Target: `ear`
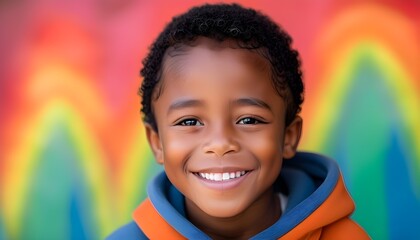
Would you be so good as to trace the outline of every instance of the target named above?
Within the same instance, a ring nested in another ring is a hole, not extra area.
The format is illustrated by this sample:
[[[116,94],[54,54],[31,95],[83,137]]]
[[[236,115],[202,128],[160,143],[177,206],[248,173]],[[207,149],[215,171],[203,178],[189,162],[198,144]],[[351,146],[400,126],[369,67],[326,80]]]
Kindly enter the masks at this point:
[[[288,159],[293,157],[296,153],[298,145],[300,140],[302,128],[302,118],[298,116],[295,117],[295,118],[286,128],[284,136],[283,154],[283,158]]]
[[[155,158],[155,161],[160,164],[163,164],[164,160],[163,159],[163,151],[162,146],[158,132],[154,130],[152,126],[149,124],[145,123],[145,128],[148,142],[151,148]]]

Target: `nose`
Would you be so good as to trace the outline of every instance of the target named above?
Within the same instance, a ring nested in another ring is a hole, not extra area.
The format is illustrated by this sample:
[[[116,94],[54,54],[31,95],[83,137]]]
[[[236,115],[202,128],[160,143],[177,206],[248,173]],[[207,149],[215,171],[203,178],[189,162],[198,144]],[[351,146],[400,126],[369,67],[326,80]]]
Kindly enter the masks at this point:
[[[203,147],[203,152],[210,154],[214,154],[219,157],[221,157],[228,153],[233,153],[239,151],[240,147],[239,143],[235,139],[234,131],[230,127],[226,126],[222,126],[220,127],[214,128],[208,133],[208,137],[206,142]]]

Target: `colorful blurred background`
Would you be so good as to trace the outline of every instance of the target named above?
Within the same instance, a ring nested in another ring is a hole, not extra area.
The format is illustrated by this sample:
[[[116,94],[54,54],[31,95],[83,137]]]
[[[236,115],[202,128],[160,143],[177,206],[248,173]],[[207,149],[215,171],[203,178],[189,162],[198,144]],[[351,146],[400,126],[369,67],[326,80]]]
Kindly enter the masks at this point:
[[[138,73],[149,45],[172,16],[204,1],[66,0],[1,0],[0,6],[0,239],[102,239],[119,226],[130,221],[133,209],[145,196],[145,186],[152,176],[161,169],[153,160],[145,138],[141,120],[139,98],[136,93],[141,80]],[[337,160],[341,167],[346,181],[357,207],[353,216],[369,233],[374,239],[420,239],[420,94],[420,2],[415,0],[353,1],[348,0],[248,1],[242,0],[242,5],[259,9],[270,16],[294,37],[294,45],[301,53],[306,85],[306,99],[303,107],[304,131],[300,149],[321,152]]]

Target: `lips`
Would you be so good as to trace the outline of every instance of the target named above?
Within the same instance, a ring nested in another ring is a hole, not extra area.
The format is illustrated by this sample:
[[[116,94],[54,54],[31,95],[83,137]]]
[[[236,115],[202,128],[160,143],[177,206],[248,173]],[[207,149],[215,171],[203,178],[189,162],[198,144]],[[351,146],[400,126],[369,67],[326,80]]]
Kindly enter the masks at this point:
[[[221,172],[223,173],[202,172],[194,173],[201,178],[212,181],[218,182],[222,181],[226,181],[242,177],[243,176],[250,171],[236,171],[232,172]]]

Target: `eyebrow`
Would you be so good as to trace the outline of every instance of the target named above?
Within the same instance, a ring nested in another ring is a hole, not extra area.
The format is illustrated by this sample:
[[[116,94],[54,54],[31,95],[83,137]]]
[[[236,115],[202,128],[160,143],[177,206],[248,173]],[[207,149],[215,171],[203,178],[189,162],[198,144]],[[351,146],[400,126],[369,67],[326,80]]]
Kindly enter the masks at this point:
[[[200,106],[203,106],[204,104],[202,101],[194,99],[178,99],[180,100],[176,100],[172,103],[170,105],[168,109],[167,114],[169,115],[172,111],[184,108]]]
[[[233,100],[234,104],[244,106],[254,106],[267,109],[267,110],[272,111],[271,107],[265,102],[262,100],[255,98],[241,98],[239,99]]]

